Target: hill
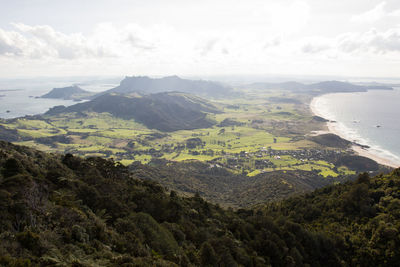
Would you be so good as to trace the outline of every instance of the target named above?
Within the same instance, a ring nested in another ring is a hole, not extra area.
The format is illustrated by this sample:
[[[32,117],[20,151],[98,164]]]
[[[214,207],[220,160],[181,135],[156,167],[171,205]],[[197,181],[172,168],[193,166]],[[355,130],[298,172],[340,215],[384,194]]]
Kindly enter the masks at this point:
[[[98,113],[107,112],[116,117],[127,119],[132,119],[145,125],[149,128],[164,131],[189,130],[199,128],[205,128],[210,127],[215,123],[206,118],[206,112],[219,113],[218,109],[206,101],[196,96],[179,93],[169,92],[171,93],[161,93],[143,96],[144,97],[130,97],[122,95],[112,94],[108,94],[100,96],[90,101],[67,107],[58,106],[49,110],[45,115],[54,115],[62,113],[81,112],[96,112]]]
[[[195,80],[183,79],[177,76],[171,76],[160,78],[152,78],[145,76],[133,76],[131,77],[126,77],[121,81],[119,86],[96,95],[93,97],[97,97],[104,94],[112,93],[127,94],[138,93],[147,95],[156,93],[176,91],[210,97],[226,97],[232,93],[232,89],[226,86],[224,86],[216,82],[201,80]]]
[[[61,88],[54,88],[49,92],[46,94],[41,96],[41,98],[50,98],[57,99],[72,100],[76,100],[87,99],[93,95],[94,93],[84,90],[78,86],[74,85],[74,86],[65,87]]]
[[[326,134],[323,134],[315,136],[310,137],[310,141],[311,140],[321,145],[329,147],[346,148],[350,146],[351,142],[340,137],[340,136],[330,133]]]
[[[259,90],[274,89],[278,89],[291,91],[296,92],[303,92],[310,93],[308,92],[323,93],[350,92],[364,92],[368,90],[393,90],[393,88],[389,86],[381,85],[358,85],[347,82],[335,81],[325,81],[316,83],[309,84],[305,84],[297,82],[270,83],[256,83],[248,85],[241,87]]]
[[[362,174],[355,182],[327,187],[306,195],[293,198],[268,206],[263,211],[273,216],[280,216],[284,214],[286,218],[309,229],[320,232],[325,232],[334,243],[333,249],[342,251],[341,258],[345,261],[347,266],[397,266],[400,261],[400,238],[399,234],[400,228],[400,169],[396,169],[391,174],[378,176],[371,178],[366,174]]]
[[[319,90],[323,92],[333,92],[331,93],[338,92],[361,92],[366,91],[369,89],[375,89],[372,87],[367,87],[346,82],[334,81],[325,81],[321,82],[308,85],[306,89],[315,90]]]
[[[222,206],[240,208],[251,206],[268,201],[274,201],[283,199],[293,195],[305,193],[335,183],[346,181],[351,178],[345,177],[325,178],[309,171],[274,171],[262,173],[252,177],[249,177],[244,174],[234,174],[224,168],[206,163],[196,161],[176,162],[170,162],[162,161],[157,164],[151,162],[150,165],[157,166],[157,170],[171,175],[164,175],[149,175],[147,179],[153,180],[172,190],[185,194],[190,193],[198,193],[206,199]],[[129,167],[133,172],[137,164],[130,165]],[[149,167],[148,172],[150,173],[154,171],[154,167]]]
[[[8,266],[64,265],[69,266],[221,266],[267,266],[271,264],[285,267],[289,263],[311,263],[326,261],[338,264],[338,255],[328,249],[332,242],[303,229],[292,228],[290,223],[275,222],[272,218],[261,214],[255,215],[252,210],[228,211],[207,202],[197,195],[189,198],[183,198],[173,192],[167,193],[164,188],[153,182],[146,181],[139,179],[150,173],[141,165],[137,165],[133,173],[115,162],[97,158],[80,159],[71,155],[61,156],[47,154],[34,150],[0,142],[0,218],[2,223],[0,227],[0,264]],[[300,259],[297,251],[303,252]],[[323,246],[317,245],[324,242]]]
[[[160,173],[138,164],[131,172],[125,167],[112,161],[99,158],[82,159],[68,154],[64,156],[50,154],[0,141],[0,247],[0,264],[4,266],[164,266],[351,266],[396,266],[400,258],[399,245],[400,215],[400,169],[389,174],[370,178],[366,174],[360,175],[356,182],[327,187],[306,195],[260,206],[256,209],[226,210],[205,201],[197,194],[192,197],[181,197],[173,191],[168,192],[156,183],[140,179],[150,175],[169,176],[168,172]]]
[[[257,90],[274,89],[291,90],[296,91],[300,91],[306,89],[307,86],[304,84],[298,82],[290,81],[289,82],[277,83],[266,83],[260,82],[242,86],[242,87],[247,88],[255,89]]]

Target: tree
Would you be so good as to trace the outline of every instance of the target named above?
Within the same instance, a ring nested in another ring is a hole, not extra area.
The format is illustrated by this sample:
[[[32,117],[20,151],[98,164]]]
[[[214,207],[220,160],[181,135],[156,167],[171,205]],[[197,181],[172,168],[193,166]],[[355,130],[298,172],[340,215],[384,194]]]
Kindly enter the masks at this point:
[[[203,243],[200,250],[200,257],[201,265],[204,266],[217,266],[218,259],[217,258],[216,254],[213,248],[208,241],[207,241]]]

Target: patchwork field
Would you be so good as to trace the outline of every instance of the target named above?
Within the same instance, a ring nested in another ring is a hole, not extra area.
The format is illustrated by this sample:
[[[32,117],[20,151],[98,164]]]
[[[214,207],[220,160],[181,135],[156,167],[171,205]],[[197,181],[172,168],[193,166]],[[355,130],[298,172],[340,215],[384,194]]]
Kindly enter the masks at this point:
[[[313,119],[306,104],[309,100],[309,96],[284,94],[272,91],[261,94],[246,92],[246,97],[224,100],[217,100],[212,103],[223,112],[218,114],[208,113],[208,119],[215,122],[215,126],[209,128],[163,132],[149,128],[135,121],[118,118],[108,113],[80,112],[19,118],[0,122],[7,129],[16,130],[21,138],[13,143],[34,147],[44,151],[70,153],[85,156],[99,156],[113,159],[127,165],[137,161],[148,163],[160,160],[176,161],[197,160],[208,162],[213,166],[224,167],[235,173],[242,173],[252,176],[265,172],[280,170],[305,170],[314,172],[325,177],[351,174],[355,173],[345,167],[335,166],[331,163],[333,153],[344,153],[341,149],[324,147],[305,138],[311,131],[323,129],[323,123]]]

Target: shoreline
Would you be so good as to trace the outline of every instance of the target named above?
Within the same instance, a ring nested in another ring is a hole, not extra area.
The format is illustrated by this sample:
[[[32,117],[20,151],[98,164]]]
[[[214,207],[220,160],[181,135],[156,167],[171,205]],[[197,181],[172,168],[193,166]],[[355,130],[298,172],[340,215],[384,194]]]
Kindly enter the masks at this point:
[[[367,148],[364,146],[369,144],[352,144],[351,148],[357,155],[369,158],[373,160],[382,165],[384,165],[392,168],[396,168],[400,167],[400,163],[396,162],[391,159],[385,158],[371,151],[371,148]],[[327,130],[325,131],[319,131],[318,135],[326,132],[332,133],[337,135],[344,139],[354,143],[346,137],[344,133],[340,131],[337,127],[337,123],[330,121],[326,122]],[[309,105],[311,112],[315,115],[324,118],[324,115],[319,112],[316,107],[316,99],[321,96],[317,96],[312,99]]]

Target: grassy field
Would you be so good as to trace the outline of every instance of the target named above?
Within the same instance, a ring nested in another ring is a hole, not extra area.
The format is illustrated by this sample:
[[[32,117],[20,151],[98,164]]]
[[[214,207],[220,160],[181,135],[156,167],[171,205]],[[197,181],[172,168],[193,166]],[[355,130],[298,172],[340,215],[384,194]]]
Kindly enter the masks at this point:
[[[309,100],[302,95],[301,103],[278,103],[274,101],[270,101],[271,97],[298,99],[298,96],[271,91],[259,95],[248,92],[245,97],[214,102],[224,113],[207,115],[218,124],[207,129],[185,130],[165,133],[150,129],[135,121],[116,118],[107,113],[92,113],[78,114],[72,113],[55,116],[44,116],[40,119],[32,119],[28,117],[6,121],[1,121],[0,125],[10,129],[16,129],[25,140],[15,143],[35,147],[44,151],[67,152],[87,156],[100,156],[115,159],[123,164],[128,165],[136,161],[147,163],[154,159],[162,159],[175,161],[192,160],[207,161],[220,164],[235,172],[246,172],[250,176],[274,170],[301,170],[314,171],[325,177],[353,173],[344,167],[337,168],[323,159],[304,160],[290,154],[294,151],[301,151],[307,149],[322,149],[319,145],[306,139],[305,135],[311,131],[321,129],[322,123],[313,121],[307,105],[303,103]],[[266,154],[266,150],[281,154],[279,157]],[[190,139],[195,139],[196,145],[189,146]],[[259,161],[263,161],[264,166],[258,166]],[[220,125],[227,121],[231,122],[226,125]]]

